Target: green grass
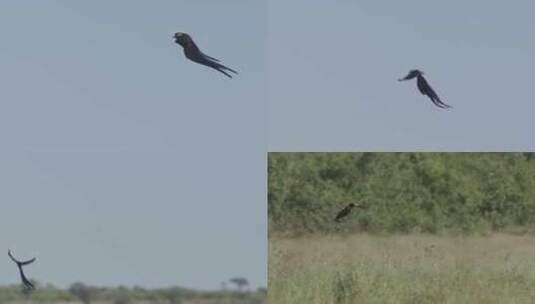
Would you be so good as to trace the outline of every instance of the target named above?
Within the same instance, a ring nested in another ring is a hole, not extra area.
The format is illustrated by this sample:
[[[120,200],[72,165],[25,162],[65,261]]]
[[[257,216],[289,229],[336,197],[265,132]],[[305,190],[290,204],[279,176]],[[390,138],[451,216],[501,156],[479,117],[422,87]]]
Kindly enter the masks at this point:
[[[301,304],[400,303],[450,303],[454,304],[471,303],[535,303],[535,238],[528,236],[496,235],[481,237],[411,235],[403,236],[373,236],[360,234],[347,237],[311,237],[295,239],[274,238],[270,239],[268,303]]]

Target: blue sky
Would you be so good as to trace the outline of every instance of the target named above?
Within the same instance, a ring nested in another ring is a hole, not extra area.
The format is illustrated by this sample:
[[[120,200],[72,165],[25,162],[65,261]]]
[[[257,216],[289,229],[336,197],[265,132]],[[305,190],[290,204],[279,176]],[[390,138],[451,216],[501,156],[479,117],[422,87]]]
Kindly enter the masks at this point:
[[[247,277],[254,287],[266,285],[266,179],[265,172],[267,132],[266,81],[266,9],[263,1],[232,0],[228,1],[13,1],[0,3],[0,34],[3,46],[0,50],[0,73],[2,108],[0,112],[0,178],[2,186],[0,193],[0,248],[11,248],[23,259],[36,254],[38,261],[27,268],[28,276],[61,286],[80,280],[90,284],[158,287],[174,285],[205,289],[219,288],[220,282],[235,276]],[[217,72],[186,60],[171,36],[176,30],[190,33],[202,50],[241,73],[232,80]],[[0,284],[18,283],[18,272],[6,257],[0,264]]]
[[[535,146],[533,139],[535,105],[531,90],[535,65],[535,40],[530,38],[535,25],[533,1],[516,1],[512,2],[491,0],[454,1],[404,1],[296,0],[292,1],[274,0],[269,2],[268,16],[269,151],[504,151],[533,150]],[[396,82],[412,68],[420,68],[444,102],[453,106],[453,110],[445,111],[434,107],[429,100],[418,92],[415,82]]]

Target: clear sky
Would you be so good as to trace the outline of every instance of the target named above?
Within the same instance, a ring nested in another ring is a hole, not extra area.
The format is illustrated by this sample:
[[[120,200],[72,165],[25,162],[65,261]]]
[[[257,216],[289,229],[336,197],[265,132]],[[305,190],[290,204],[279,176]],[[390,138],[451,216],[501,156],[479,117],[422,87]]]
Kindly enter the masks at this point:
[[[266,285],[266,149],[267,145],[266,66],[266,9],[264,1],[233,0],[219,1],[134,1],[130,0],[98,1],[29,1],[13,0],[0,3],[0,81],[1,85],[0,134],[0,252],[6,254],[0,261],[0,284],[19,283],[18,271],[7,257],[8,247],[21,259],[37,256],[37,263],[27,267],[27,275],[38,280],[64,286],[79,280],[90,284],[156,287],[174,285],[205,289],[218,289],[221,282],[235,276],[248,277],[253,287]],[[213,70],[186,60],[171,36],[176,31],[188,32],[206,54],[217,58],[241,74],[231,80]]]
[[[269,149],[273,151],[400,151],[489,151],[534,150],[535,104],[532,91],[535,67],[535,42],[533,38],[535,1],[461,0],[444,1],[304,0],[270,0],[268,13]],[[438,109],[417,90],[415,81],[397,82],[412,68],[420,68],[444,102],[455,107],[449,111]]]

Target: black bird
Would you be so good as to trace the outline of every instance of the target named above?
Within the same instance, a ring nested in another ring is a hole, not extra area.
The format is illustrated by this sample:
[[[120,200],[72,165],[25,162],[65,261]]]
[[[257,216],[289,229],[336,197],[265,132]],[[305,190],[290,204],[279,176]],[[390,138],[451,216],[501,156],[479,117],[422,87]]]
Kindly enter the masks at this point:
[[[337,222],[340,222],[340,220],[348,215],[354,207],[363,208],[363,206],[357,204],[351,203],[348,205],[340,211],[338,213],[335,218],[336,223]]]
[[[229,68],[219,63],[218,64],[219,60],[215,58],[209,56],[200,51],[198,47],[192,39],[187,33],[178,32],[173,35],[175,42],[183,47],[185,56],[192,61],[213,68],[231,78],[233,77],[225,71],[229,71],[238,74],[235,70]]]
[[[417,70],[411,70],[408,75],[404,78],[397,80],[399,81],[403,81],[412,79],[416,77],[417,79],[417,85],[420,92],[424,95],[428,96],[431,100],[436,106],[444,109],[451,108],[451,106],[446,104],[442,102],[436,93],[429,84],[423,76],[424,72]]]
[[[10,250],[8,250],[8,254],[12,261],[16,263],[19,269],[21,279],[26,289],[31,290],[35,289],[34,285],[27,279],[23,271],[22,266],[24,266],[33,263],[36,259],[35,257],[29,260],[25,261],[19,261],[13,257]]]

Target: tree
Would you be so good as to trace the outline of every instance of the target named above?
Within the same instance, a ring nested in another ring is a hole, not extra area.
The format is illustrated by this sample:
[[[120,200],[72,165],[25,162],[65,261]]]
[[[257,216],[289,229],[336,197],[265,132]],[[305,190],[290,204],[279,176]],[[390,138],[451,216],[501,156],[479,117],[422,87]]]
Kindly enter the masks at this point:
[[[244,290],[242,289],[250,284],[249,283],[247,279],[242,277],[234,277],[236,278],[231,278],[229,281],[237,286],[238,290],[240,291]]]

